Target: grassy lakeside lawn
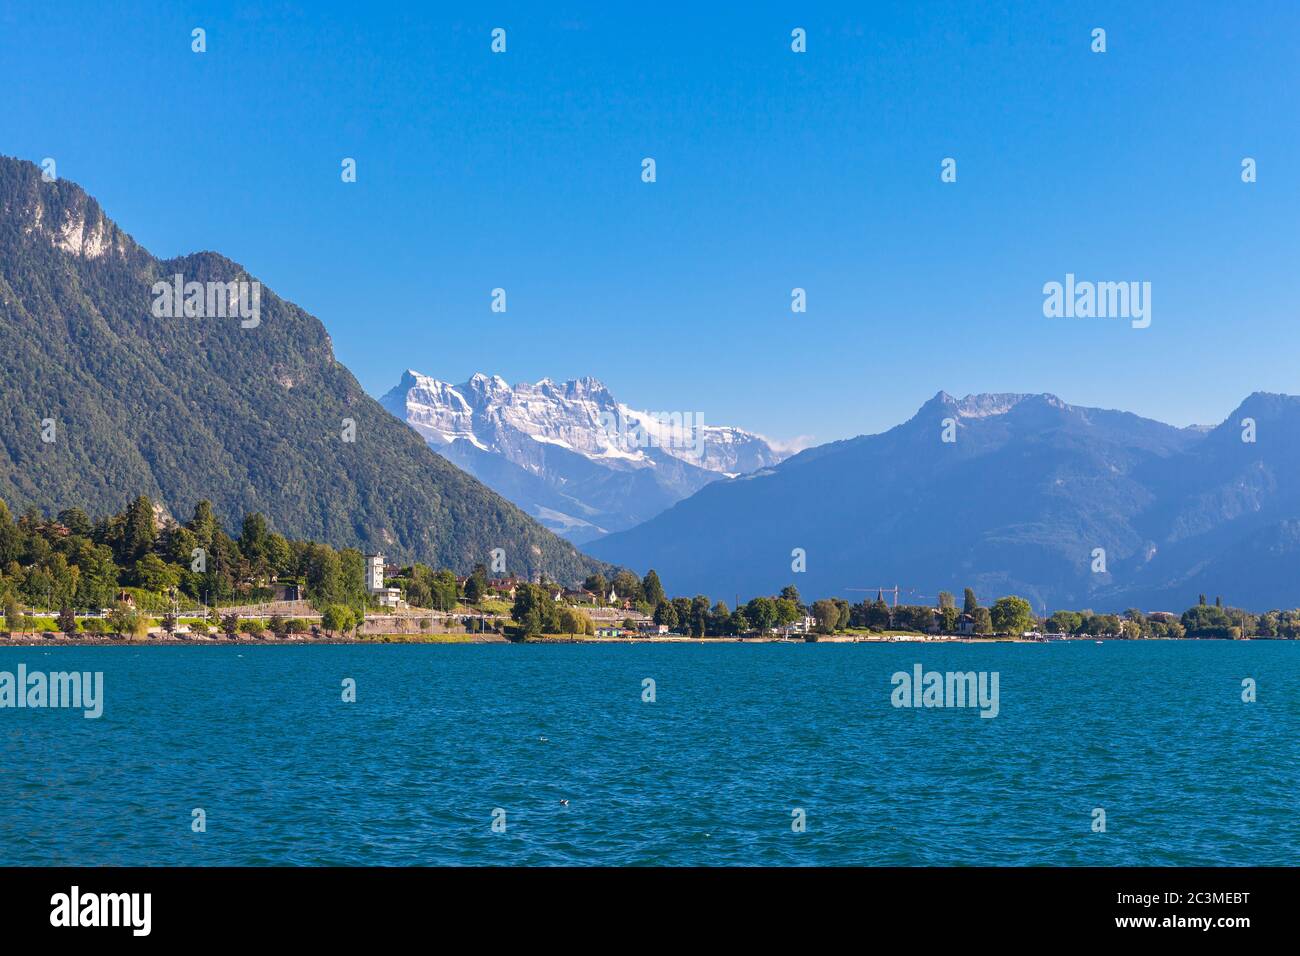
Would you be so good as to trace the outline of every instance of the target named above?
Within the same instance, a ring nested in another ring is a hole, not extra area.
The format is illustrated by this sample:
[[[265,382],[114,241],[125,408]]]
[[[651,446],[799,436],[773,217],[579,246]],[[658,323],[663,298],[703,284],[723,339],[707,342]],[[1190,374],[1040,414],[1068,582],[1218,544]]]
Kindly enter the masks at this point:
[[[450,613],[456,615],[470,616],[487,615],[492,615],[504,617],[509,617],[513,606],[511,602],[501,600],[485,599],[476,605],[466,604],[462,602],[458,602]]]
[[[33,633],[42,633],[55,632],[59,631],[56,619],[52,617],[33,617],[29,618],[25,618],[23,624],[23,631]],[[81,629],[79,621],[77,629]]]

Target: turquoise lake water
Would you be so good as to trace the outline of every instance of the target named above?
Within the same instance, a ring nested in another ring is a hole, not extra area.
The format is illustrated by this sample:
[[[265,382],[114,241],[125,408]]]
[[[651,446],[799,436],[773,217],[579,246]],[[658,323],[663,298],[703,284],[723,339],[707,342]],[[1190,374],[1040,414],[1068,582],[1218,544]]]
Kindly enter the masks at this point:
[[[1038,645],[455,645],[429,646],[0,648],[0,671],[103,671],[105,712],[97,721],[71,710],[0,709],[0,864],[233,865],[296,864],[1096,865],[1295,864],[1300,843],[1300,643],[1216,642],[1067,643]],[[896,709],[890,675],[920,663],[925,670],[998,672],[999,713],[989,720],[972,708]],[[341,701],[343,679],[356,680],[356,703]],[[192,809],[206,813],[206,833],[191,831]],[[1257,683],[1256,702],[1242,702],[1243,678]],[[1092,832],[1095,807],[1106,813],[1106,833]],[[643,679],[655,680],[655,702],[642,702]],[[492,832],[494,809],[505,809],[505,832]],[[806,814],[806,832],[792,831],[795,807]]]

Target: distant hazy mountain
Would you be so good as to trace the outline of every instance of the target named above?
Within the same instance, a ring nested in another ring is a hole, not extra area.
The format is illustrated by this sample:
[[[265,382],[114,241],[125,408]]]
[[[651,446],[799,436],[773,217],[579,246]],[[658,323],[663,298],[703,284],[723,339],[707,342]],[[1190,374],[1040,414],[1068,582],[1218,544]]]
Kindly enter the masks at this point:
[[[617,402],[605,386],[591,377],[558,384],[548,380],[511,387],[501,378],[477,374],[461,385],[452,385],[410,370],[380,401],[394,415],[409,423],[434,449],[527,511],[548,527],[579,543],[640,523],[720,477],[742,473],[776,464],[785,457],[759,436],[734,428],[700,423],[692,412],[673,418],[635,410]]]
[[[231,531],[248,511],[262,511],[278,531],[343,546],[380,548],[396,559],[414,558],[467,571],[501,547],[512,573],[545,572],[560,581],[579,580],[596,565],[502,498],[448,463],[381,408],[335,358],[324,326],[302,309],[260,288],[260,317],[254,326],[236,317],[158,317],[156,283],[171,284],[175,275],[197,283],[255,282],[243,267],[210,251],[162,262],[130,239],[79,186],[65,180],[46,182],[32,163],[0,157],[0,495],[16,513],[33,504],[49,511],[76,505],[96,515],[119,510],[136,495],[147,494],[179,518],[187,518],[197,499],[209,498]],[[208,293],[204,308],[220,306],[225,294]]]
[[[599,557],[641,568],[655,567],[670,592],[752,596],[795,582],[806,596],[837,595],[857,601],[883,585],[901,585],[901,602],[929,603],[939,591],[972,586],[983,601],[1018,592],[1037,607],[1184,609],[1202,591],[1243,607],[1300,606],[1300,397],[1255,393],[1218,427],[1180,429],[1122,412],[1073,407],[1050,395],[979,395],[956,400],[941,391],[909,421],[886,432],[812,448],[770,469],[712,484],[642,526],[594,542],[588,550]],[[806,573],[791,572],[794,548],[806,550]],[[1243,441],[1243,419],[1255,420],[1255,442]],[[955,443],[942,441],[946,418],[952,420]],[[1097,548],[1104,549],[1105,572],[1094,572]]]

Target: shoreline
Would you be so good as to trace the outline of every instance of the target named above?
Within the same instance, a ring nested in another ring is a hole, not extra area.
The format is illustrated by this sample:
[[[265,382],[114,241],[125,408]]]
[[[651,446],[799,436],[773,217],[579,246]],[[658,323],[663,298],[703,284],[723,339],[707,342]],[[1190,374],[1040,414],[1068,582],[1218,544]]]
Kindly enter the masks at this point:
[[[523,642],[512,642],[497,634],[446,634],[424,635],[405,634],[324,637],[254,638],[243,635],[233,639],[223,637],[122,639],[105,636],[51,637],[38,634],[15,637],[0,637],[0,647],[120,647],[124,648],[163,647],[393,645],[508,644],[516,643],[537,644],[626,645],[645,644],[805,644],[919,644],[936,645],[959,644],[1042,644],[1112,642],[1134,643],[1145,639],[1127,639],[1067,638],[1051,641],[1009,637],[980,638],[961,636],[892,635],[875,637],[850,635],[822,636],[816,642],[775,637],[716,637],[652,636],[632,638],[612,637],[600,638],[559,635],[531,636]],[[1215,640],[1210,638],[1182,640]]]
[[[118,647],[131,648],[173,646],[185,647],[224,646],[266,646],[419,644],[508,643],[498,635],[496,641],[483,635],[453,634],[427,636],[394,634],[367,636],[363,638],[335,636],[329,637],[251,638],[244,634],[234,638],[174,638],[118,639],[106,636],[79,636],[74,638],[31,636],[0,638],[0,647]]]

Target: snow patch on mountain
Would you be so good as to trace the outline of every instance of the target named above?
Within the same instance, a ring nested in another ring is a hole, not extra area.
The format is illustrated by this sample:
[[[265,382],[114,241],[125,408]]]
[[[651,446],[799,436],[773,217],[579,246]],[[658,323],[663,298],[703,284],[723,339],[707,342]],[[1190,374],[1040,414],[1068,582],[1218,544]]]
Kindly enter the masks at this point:
[[[704,423],[703,416],[692,412],[656,413],[631,408],[617,401],[602,382],[590,376],[559,383],[548,378],[510,386],[502,377],[478,373],[456,386],[409,368],[395,387],[380,399],[382,405],[417,431],[428,444],[562,534],[579,543],[639,523],[709,483],[774,465],[789,456],[762,437],[741,429]]]
[[[398,385],[380,401],[435,446],[465,440],[481,449],[509,455],[520,437],[565,448],[592,460],[613,459],[643,467],[655,467],[660,453],[720,475],[737,474],[774,464],[786,457],[761,436],[733,427],[704,424],[694,413],[663,414],[634,409],[616,401],[604,384],[590,376],[558,384],[546,377],[537,383],[520,383],[512,388],[501,377],[477,373],[462,385],[452,385],[408,368]]]

